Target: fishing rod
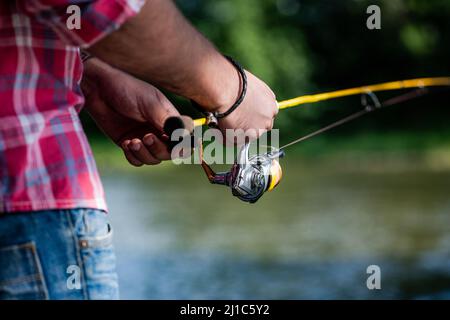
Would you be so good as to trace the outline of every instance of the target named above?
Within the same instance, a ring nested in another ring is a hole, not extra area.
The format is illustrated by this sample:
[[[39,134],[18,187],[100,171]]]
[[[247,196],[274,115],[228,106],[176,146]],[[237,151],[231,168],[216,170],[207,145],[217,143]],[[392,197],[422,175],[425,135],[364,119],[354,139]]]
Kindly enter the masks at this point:
[[[373,85],[359,87],[335,91],[311,95],[306,95],[283,101],[278,102],[278,109],[281,110],[297,107],[307,104],[313,104],[325,101],[357,95],[373,93],[384,91],[389,91],[407,89],[418,88],[441,87],[445,87],[450,86],[450,77],[437,77],[433,78],[422,78],[389,82]],[[199,127],[205,125],[209,125],[207,118],[194,119],[194,127]]]
[[[241,149],[231,169],[227,172],[215,173],[209,165],[203,160],[203,147],[201,141],[196,142],[200,152],[201,165],[211,183],[230,187],[233,195],[245,202],[254,203],[260,199],[265,193],[272,190],[282,181],[282,169],[279,161],[285,154],[285,149],[315,137],[336,128],[361,118],[378,110],[410,101],[429,93],[431,87],[450,87],[450,77],[437,77],[435,78],[423,78],[383,83],[374,85],[353,88],[311,95],[306,95],[284,101],[278,102],[278,110],[283,110],[309,104],[357,95],[361,95],[361,102],[363,109],[307,135],[294,140],[278,149],[274,149],[264,154],[257,154],[250,157],[249,152],[250,144],[246,143]],[[186,126],[186,122],[171,118],[166,123],[165,130],[168,134],[179,128],[188,129],[192,132],[195,127],[207,125],[214,126],[207,118],[192,120]],[[415,89],[406,93],[381,102],[375,93],[408,89]]]

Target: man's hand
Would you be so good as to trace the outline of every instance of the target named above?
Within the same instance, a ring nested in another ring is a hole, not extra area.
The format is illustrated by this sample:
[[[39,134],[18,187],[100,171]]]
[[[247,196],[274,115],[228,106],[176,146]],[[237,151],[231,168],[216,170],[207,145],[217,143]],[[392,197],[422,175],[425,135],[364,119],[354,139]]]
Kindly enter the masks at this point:
[[[215,111],[224,112],[233,105],[238,97],[240,90],[239,74],[232,64],[199,32],[185,19],[172,0],[154,0],[146,2],[139,14],[125,23],[122,28],[106,37],[87,50],[111,65],[157,86],[194,101],[208,111]],[[248,73],[248,94],[242,105],[228,117],[219,122],[222,129],[267,130],[272,128],[273,119],[277,112],[277,107],[274,94],[262,81]],[[259,133],[249,138],[258,138]]]
[[[253,140],[258,138],[263,132],[270,131],[273,126],[275,117],[278,113],[278,107],[275,94],[266,84],[252,74],[246,71],[248,80],[248,87],[247,94],[241,105],[228,116],[219,121],[219,127],[224,131],[227,129],[241,129],[246,131],[246,138]],[[229,99],[228,104],[215,110],[221,113],[226,112],[235,102],[240,89],[236,87],[236,95],[230,95],[231,99]],[[238,82],[238,77],[234,81]]]
[[[170,153],[165,143],[169,138],[163,134],[163,126],[166,119],[173,116],[179,116],[178,112],[166,97],[156,88],[106,64],[97,59],[93,58],[86,62],[84,77],[82,83],[82,89],[86,99],[85,107],[101,129],[118,145],[122,148],[128,161],[134,166],[155,165],[165,160],[170,160]]]

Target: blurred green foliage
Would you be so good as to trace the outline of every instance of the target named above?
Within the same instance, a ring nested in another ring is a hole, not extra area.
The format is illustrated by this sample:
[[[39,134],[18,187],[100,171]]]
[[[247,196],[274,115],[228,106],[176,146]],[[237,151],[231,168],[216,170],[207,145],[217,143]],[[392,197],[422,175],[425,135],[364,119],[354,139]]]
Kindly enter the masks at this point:
[[[249,69],[267,82],[277,94],[279,99],[289,98],[303,94],[393,80],[426,76],[450,75],[449,45],[450,25],[450,1],[446,0],[387,0],[383,1],[345,0],[180,0],[178,4],[195,25],[223,51],[236,57]],[[414,130],[425,127],[433,129],[446,126],[442,113],[450,117],[447,99],[445,95],[435,99],[430,99],[385,113],[391,118],[379,116],[352,127],[357,128],[406,127],[399,122],[407,123]],[[290,133],[296,132],[299,128],[312,129],[348,113],[358,105],[358,99],[347,99],[285,112],[280,116],[277,126]],[[366,28],[366,8],[372,4],[378,4],[382,11],[382,30],[371,31]],[[424,117],[428,123],[423,123]]]
[[[222,51],[233,56],[250,70],[269,84],[277,94],[279,100],[295,97],[299,95],[387,81],[428,76],[450,76],[450,0],[275,0],[178,0],[177,3],[186,16]],[[434,133],[447,130],[450,111],[448,100],[449,94],[445,92],[387,110],[335,131],[334,137],[366,133],[397,131],[418,134],[429,131]],[[280,114],[276,126],[282,129],[282,140],[303,134],[348,114],[360,107],[358,98],[349,98],[286,111]],[[370,4],[380,5],[382,13],[382,30],[368,30],[366,26],[367,15],[366,10]],[[172,97],[185,112],[190,110],[185,101]]]

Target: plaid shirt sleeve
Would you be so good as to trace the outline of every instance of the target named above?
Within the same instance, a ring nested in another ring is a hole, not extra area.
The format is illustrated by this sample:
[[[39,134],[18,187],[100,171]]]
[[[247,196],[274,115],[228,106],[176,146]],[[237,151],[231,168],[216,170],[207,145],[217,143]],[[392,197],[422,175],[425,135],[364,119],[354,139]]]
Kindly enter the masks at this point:
[[[128,19],[136,14],[141,8],[146,0],[17,0],[18,6],[21,11],[31,17],[48,26],[67,44],[83,48],[86,48],[98,41],[110,33],[116,30]],[[79,28],[73,28],[72,24],[75,20],[78,13],[80,14],[80,20]]]
[[[144,1],[133,0],[0,0],[0,213],[9,212],[85,208],[107,210],[103,189],[92,153],[77,112],[84,103],[84,98],[80,89],[83,68],[79,47],[88,47],[117,28],[136,13]],[[80,9],[81,28],[71,30],[66,26],[70,5],[77,5]]]

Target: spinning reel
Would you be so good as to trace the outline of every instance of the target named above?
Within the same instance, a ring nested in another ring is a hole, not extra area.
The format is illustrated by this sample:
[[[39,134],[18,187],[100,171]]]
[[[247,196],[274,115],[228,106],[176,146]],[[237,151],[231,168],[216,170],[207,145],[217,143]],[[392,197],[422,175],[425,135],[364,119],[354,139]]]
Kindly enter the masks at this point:
[[[279,150],[260,155],[256,155],[249,157],[249,152],[250,144],[248,143],[242,147],[234,164],[228,172],[215,173],[207,163],[203,160],[202,149],[200,145],[200,154],[202,162],[202,167],[211,183],[230,187],[233,195],[245,202],[254,203],[258,201],[265,193],[274,189],[280,182],[282,178],[282,169],[278,160],[284,156],[284,152]]]
[[[240,150],[234,164],[228,172],[224,172],[216,173],[206,162],[203,157],[203,146],[200,140],[196,144],[198,148],[202,167],[207,176],[208,180],[213,184],[221,185],[229,187],[233,195],[245,202],[254,203],[258,201],[265,193],[274,189],[280,182],[282,178],[282,169],[278,159],[284,157],[284,151],[278,150],[273,150],[264,154],[258,154],[251,156],[249,152],[250,146],[250,142],[243,145]],[[193,130],[192,119],[185,117],[167,119],[164,130],[169,136],[177,129],[184,129],[190,134]]]
[[[263,154],[249,156],[249,143],[242,147],[234,164],[228,172],[215,173],[203,158],[202,143],[198,143],[201,157],[201,164],[208,178],[211,183],[230,187],[233,195],[245,202],[254,203],[262,197],[265,192],[273,190],[280,182],[282,178],[282,170],[278,160],[284,156],[284,149],[305,141],[381,109],[410,101],[429,93],[428,87],[450,87],[450,77],[443,78],[426,78],[392,82],[369,86],[349,89],[309,96],[303,96],[277,103],[280,110],[309,103],[314,103],[344,97],[362,94],[362,103],[363,109],[318,130],[291,142],[276,150]],[[163,131],[170,136],[175,129],[184,129],[191,134],[196,126],[201,126],[208,123],[208,119],[201,119],[193,120],[187,117],[175,117],[167,120]],[[374,92],[407,89],[416,89],[384,101],[379,100]]]

